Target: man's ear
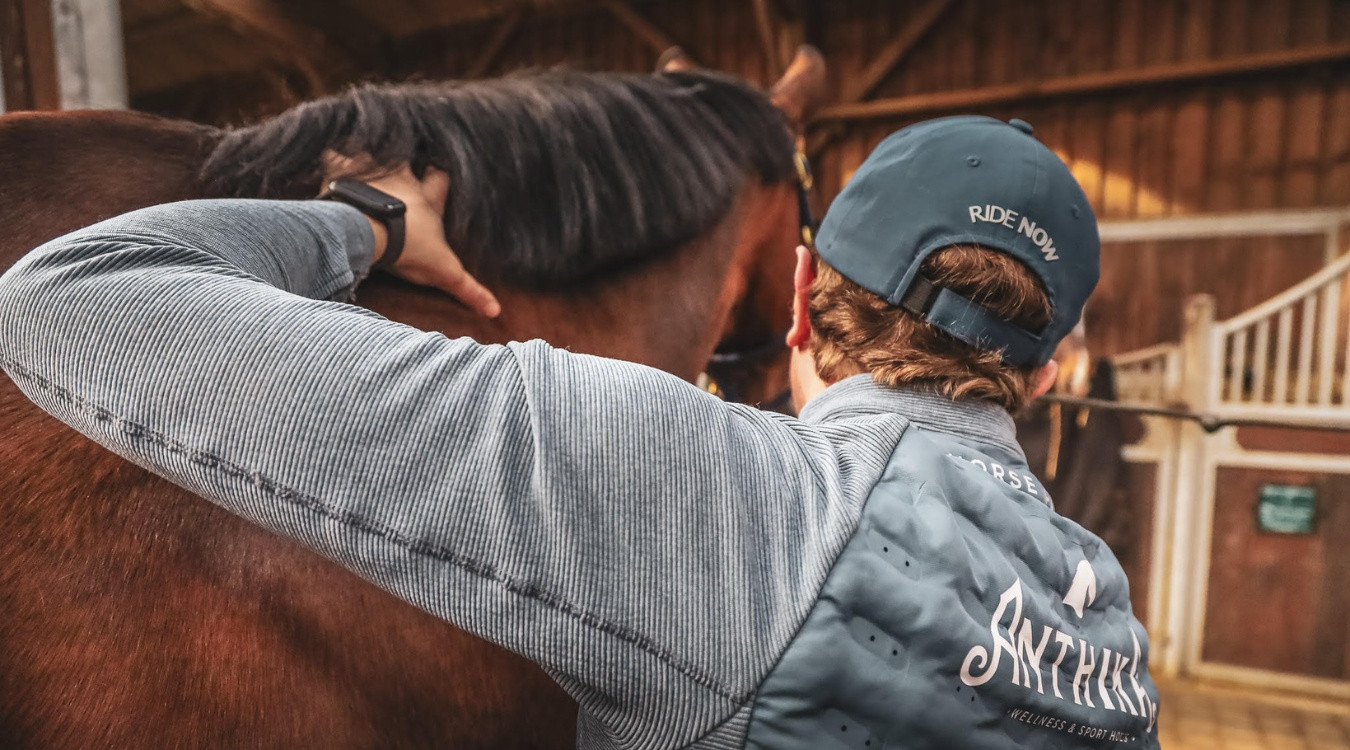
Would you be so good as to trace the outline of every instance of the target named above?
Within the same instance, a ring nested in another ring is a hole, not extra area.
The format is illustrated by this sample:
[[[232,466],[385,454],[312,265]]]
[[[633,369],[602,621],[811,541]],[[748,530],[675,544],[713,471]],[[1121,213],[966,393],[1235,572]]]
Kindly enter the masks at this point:
[[[794,275],[794,288],[792,325],[786,337],[786,343],[790,348],[803,349],[810,343],[811,327],[809,317],[809,300],[810,290],[816,276],[815,263],[810,251],[804,246],[800,245],[796,248],[797,260]]]
[[[1057,377],[1059,370],[1059,363],[1052,359],[1041,368],[1037,376],[1037,383],[1033,394],[1033,398],[1041,396],[1051,391],[1056,383]]]

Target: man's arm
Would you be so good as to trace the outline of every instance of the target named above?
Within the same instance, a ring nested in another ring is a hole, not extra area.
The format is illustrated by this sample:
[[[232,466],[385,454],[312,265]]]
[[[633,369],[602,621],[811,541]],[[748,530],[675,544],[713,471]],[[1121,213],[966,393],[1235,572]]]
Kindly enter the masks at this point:
[[[343,295],[370,264],[371,229],[355,209],[327,203],[200,201],[143,210],[62,238],[28,256],[0,281],[0,364],[36,403],[110,449],[276,532],[297,539],[419,607],[538,661],[575,694],[589,713],[619,735],[669,737],[673,745],[688,741],[734,711],[786,644],[850,527],[850,511],[826,503],[827,488],[842,481],[832,461],[810,459],[830,450],[799,424],[725,404],[670,376],[639,366],[560,352],[538,342],[489,347],[416,330],[326,298]]]

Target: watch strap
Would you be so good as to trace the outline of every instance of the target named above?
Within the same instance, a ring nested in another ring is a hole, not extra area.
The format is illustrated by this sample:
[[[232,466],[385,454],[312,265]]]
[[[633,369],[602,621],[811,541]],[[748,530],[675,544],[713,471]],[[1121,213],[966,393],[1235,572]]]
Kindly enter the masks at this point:
[[[329,183],[321,198],[343,202],[359,210],[368,217],[384,225],[387,233],[386,248],[379,261],[372,266],[376,269],[387,270],[392,268],[401,255],[406,239],[405,206],[402,201],[365,183],[347,178],[340,178]]]
[[[404,248],[406,236],[406,228],[404,216],[398,215],[383,220],[387,231],[387,241],[385,251],[379,260],[372,267],[379,270],[390,270],[398,260]]]

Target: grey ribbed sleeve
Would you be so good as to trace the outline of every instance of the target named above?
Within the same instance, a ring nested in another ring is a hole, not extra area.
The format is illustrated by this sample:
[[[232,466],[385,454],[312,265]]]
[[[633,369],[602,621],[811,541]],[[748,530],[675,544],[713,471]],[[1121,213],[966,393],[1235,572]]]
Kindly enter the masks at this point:
[[[295,538],[421,608],[538,661],[581,702],[586,746],[648,748],[734,745],[745,724],[742,707],[789,642],[857,521],[861,504],[905,426],[897,417],[842,431],[729,405],[654,369],[554,350],[541,342],[489,347],[416,330],[328,298],[343,296],[370,265],[370,229],[355,209],[328,203],[198,201],[143,210],[61,238],[29,255],[0,280],[0,364],[33,401],[106,447],[274,531]]]

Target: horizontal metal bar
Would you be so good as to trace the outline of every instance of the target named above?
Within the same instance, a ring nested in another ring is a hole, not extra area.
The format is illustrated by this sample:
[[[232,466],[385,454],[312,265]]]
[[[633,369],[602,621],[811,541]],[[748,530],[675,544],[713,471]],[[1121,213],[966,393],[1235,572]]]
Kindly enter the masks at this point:
[[[1195,412],[1184,409],[1138,405],[1103,399],[1074,397],[1055,394],[1045,394],[1037,400],[1066,405],[1193,421],[1206,431],[1212,433],[1229,426],[1253,426],[1333,432],[1350,432],[1350,423],[1300,422],[1273,419],[1251,418],[1227,418],[1211,413]]]

